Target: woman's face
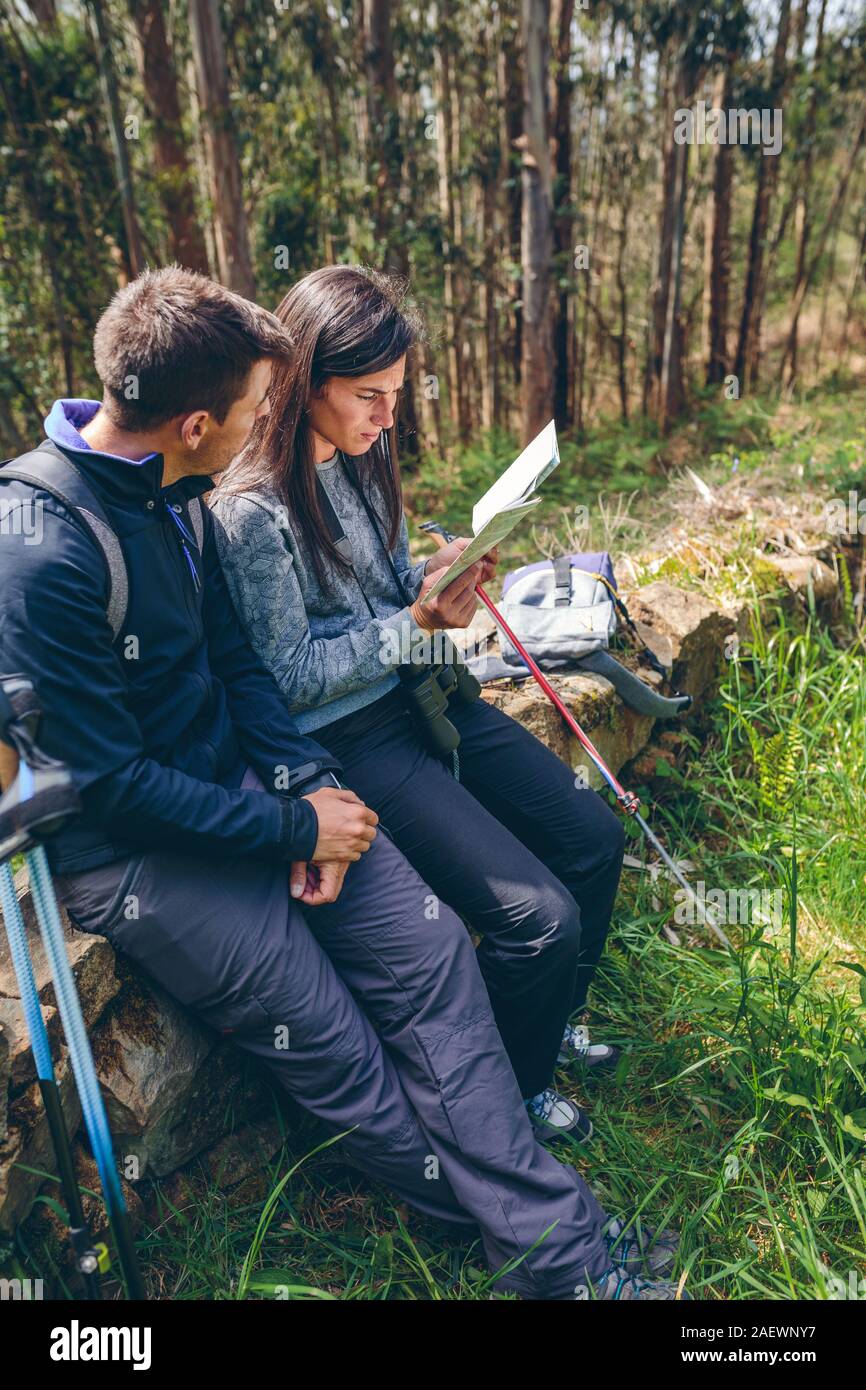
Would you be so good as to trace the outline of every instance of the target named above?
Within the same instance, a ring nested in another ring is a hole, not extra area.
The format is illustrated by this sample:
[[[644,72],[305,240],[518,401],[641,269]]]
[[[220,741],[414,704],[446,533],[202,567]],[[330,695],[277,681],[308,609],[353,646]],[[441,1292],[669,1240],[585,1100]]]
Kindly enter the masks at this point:
[[[383,430],[390,428],[393,424],[399,392],[404,382],[406,360],[404,355],[391,366],[381,371],[358,377],[331,377],[325,383],[320,395],[312,397],[308,411],[315,452],[315,462],[322,462],[331,457],[336,448],[351,456],[359,456],[367,452]]]

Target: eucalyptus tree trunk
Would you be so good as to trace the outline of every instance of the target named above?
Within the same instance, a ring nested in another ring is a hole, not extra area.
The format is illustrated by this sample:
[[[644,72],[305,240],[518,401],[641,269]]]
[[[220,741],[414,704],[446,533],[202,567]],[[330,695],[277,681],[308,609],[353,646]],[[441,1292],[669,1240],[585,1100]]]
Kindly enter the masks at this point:
[[[366,99],[369,143],[368,155],[375,169],[374,223],[379,263],[383,269],[408,279],[410,272],[409,250],[403,231],[403,153],[391,31],[392,25],[391,0],[362,0],[362,20],[366,84]],[[401,422],[403,442],[408,452],[418,455],[418,427],[413,372],[407,369],[401,403]]]
[[[749,241],[749,256],[734,372],[739,380],[741,391],[756,385],[759,371],[761,326],[764,294],[766,285],[765,256],[771,206],[778,179],[779,155],[766,155],[762,152],[757,159],[757,185]],[[787,50],[790,27],[791,0],[781,0],[780,13],[771,72],[770,91],[773,104],[780,100],[784,90],[787,66]]]
[[[570,313],[570,291],[573,237],[572,188],[572,151],[571,128],[573,82],[570,74],[571,30],[574,14],[574,0],[552,0],[552,30],[555,47],[551,101],[553,138],[555,147],[554,218],[553,224],[554,258],[558,282],[553,332],[555,365],[554,415],[558,425],[569,425],[569,384],[572,375]]]
[[[438,187],[438,206],[442,232],[442,251],[443,303],[445,327],[445,376],[448,400],[448,414],[455,437],[459,438],[462,418],[454,253],[457,234],[454,195],[453,140],[454,113],[453,106],[453,59],[449,0],[440,0],[437,10],[437,42],[435,51],[436,99],[436,137],[435,141]]]
[[[727,347],[728,311],[731,259],[730,225],[732,178],[732,146],[720,143],[714,148],[711,189],[708,200],[705,224],[702,357],[707,385],[722,383],[727,372],[728,352]],[[722,70],[717,74],[713,99],[714,108],[727,110],[731,107],[733,58],[729,55]]]
[[[799,232],[795,286],[795,301],[805,276],[812,225],[811,189],[814,161],[812,135],[814,131],[819,95],[819,70],[823,45],[827,0],[822,0],[817,25],[815,48],[812,64],[812,80],[806,124],[808,139],[799,186]],[[788,389],[795,383],[798,373],[798,338],[800,305],[792,315],[782,363],[782,376]],[[801,12],[805,23],[807,8],[805,0]]]
[[[497,86],[500,121],[500,160],[503,173],[500,198],[500,216],[503,229],[501,258],[505,264],[519,268],[521,252],[522,196],[520,173],[520,143],[523,120],[523,78],[524,58],[521,42],[521,27],[518,9],[519,0],[501,0],[499,21],[500,45],[497,66]],[[521,284],[518,276],[509,274],[507,284],[509,299],[506,340],[502,345],[503,356],[507,356],[515,385],[519,388],[521,380],[522,324]],[[519,400],[510,392],[507,425],[519,433],[520,426]]]
[[[525,61],[524,86],[524,125],[521,140],[522,170],[522,220],[521,257],[523,288],[523,330],[521,376],[522,398],[522,436],[525,444],[552,418],[554,406],[554,359],[551,304],[553,236],[552,223],[552,173],[549,138],[549,48],[550,0],[523,0],[522,14]]]
[[[112,38],[108,16],[102,0],[87,0],[96,26],[98,63],[112,145],[126,241],[126,251],[130,274],[135,278],[144,267],[145,261],[134,195],[128,146],[121,115],[117,79],[112,56]]]
[[[230,109],[227,67],[218,0],[189,0],[190,25],[200,113],[203,128],[213,213],[219,278],[224,285],[247,298],[255,298],[255,284],[250,253],[246,215],[243,202],[241,169]]]
[[[137,51],[139,69],[151,118],[154,125],[154,151],[156,168],[160,176],[159,188],[168,221],[171,255],[178,263],[205,274],[209,271],[207,252],[203,234],[195,213],[194,183],[185,144],[175,62],[165,23],[162,0],[127,0],[138,38]]]
[[[685,337],[681,311],[682,273],[689,144],[674,140],[674,112],[690,107],[698,81],[700,63],[691,43],[691,27],[688,7],[680,2],[676,27],[669,41],[672,70],[665,108],[662,168],[662,200],[659,229],[658,270],[653,298],[651,344],[648,362],[648,401],[660,429],[664,432],[685,407],[686,397],[684,363]]]

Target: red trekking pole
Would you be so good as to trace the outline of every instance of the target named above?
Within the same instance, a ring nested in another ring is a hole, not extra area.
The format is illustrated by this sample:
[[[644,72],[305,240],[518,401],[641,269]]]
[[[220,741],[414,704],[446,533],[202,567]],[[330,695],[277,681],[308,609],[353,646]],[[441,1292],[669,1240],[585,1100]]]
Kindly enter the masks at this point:
[[[640,813],[640,801],[636,794],[625,789],[611,771],[533,659],[479,584],[475,591],[490,613],[499,628],[507,637],[529,670],[537,683],[563,719],[614,794],[625,814],[631,816],[676,881],[694,904],[704,922],[725,948],[732,949],[730,941],[717,922],[713,920],[685,877]],[[426,522],[418,528],[430,534],[439,548],[457,538],[435,522]]]

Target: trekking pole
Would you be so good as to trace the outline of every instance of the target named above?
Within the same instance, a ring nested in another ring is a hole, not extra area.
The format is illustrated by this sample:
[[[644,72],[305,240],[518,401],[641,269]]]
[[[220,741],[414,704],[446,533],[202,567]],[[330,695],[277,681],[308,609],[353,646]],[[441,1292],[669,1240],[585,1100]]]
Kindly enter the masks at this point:
[[[640,800],[636,794],[625,789],[607,766],[603,759],[537,665],[479,584],[474,591],[489,610],[500,630],[504,632],[542,690],[554,706],[593,763],[605,782],[610,787],[623,811],[635,821],[645,837],[697,910],[704,923],[726,949],[732,949],[730,941],[718,923],[711,917],[685,877],[640,812]],[[430,535],[439,548],[457,538],[435,522],[425,522],[419,528]]]
[[[99,1300],[99,1252],[92,1242],[83,1211],[80,1192],[75,1175],[70,1143],[55,1076],[47,1033],[41,1011],[30,956],[27,949],[25,928],[9,862],[0,863],[0,903],[37,1074],[38,1083],[60,1176],[61,1189],[67,1206],[69,1239],[73,1250],[75,1266],[83,1281],[85,1299]]]
[[[52,1139],[69,1210],[70,1237],[89,1298],[98,1296],[93,1287],[100,1264],[97,1249],[90,1246],[46,1033],[9,860],[18,853],[25,855],[40,933],[52,975],[55,995],[93,1156],[98,1170],[110,1227],[114,1238],[128,1299],[146,1298],[114,1156],[107,1119],[75,983],[67,956],[62,925],[41,836],[53,833],[80,811],[79,800],[67,768],[43,754],[34,743],[40,714],[31,683],[17,676],[0,683],[0,715],[3,737],[14,746],[14,755],[5,747],[2,765],[4,792],[0,805],[0,885],[4,917]]]

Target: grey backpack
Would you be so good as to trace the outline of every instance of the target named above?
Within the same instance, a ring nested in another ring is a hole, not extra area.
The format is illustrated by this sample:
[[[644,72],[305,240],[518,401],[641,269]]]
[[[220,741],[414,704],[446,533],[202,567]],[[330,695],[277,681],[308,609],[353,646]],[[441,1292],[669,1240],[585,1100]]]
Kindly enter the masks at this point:
[[[595,555],[566,555],[527,565],[505,577],[500,608],[503,616],[531,656],[538,662],[548,665],[569,663],[594,651],[608,648],[617,625],[616,588],[609,555],[602,553]],[[522,666],[520,657],[503,632],[499,637],[503,660]]]
[[[527,565],[505,576],[500,613],[528,654],[545,671],[573,669],[592,672],[609,680],[625,703],[638,712],[653,718],[668,718],[685,712],[693,702],[688,694],[662,695],[614,658],[608,650],[619,618],[637,641],[642,660],[662,678],[668,674],[653,652],[642,643],[617,589],[611,558],[607,552],[559,556]],[[499,630],[501,661],[484,656],[466,663],[481,682],[509,676],[519,680],[531,673],[503,630]]]

